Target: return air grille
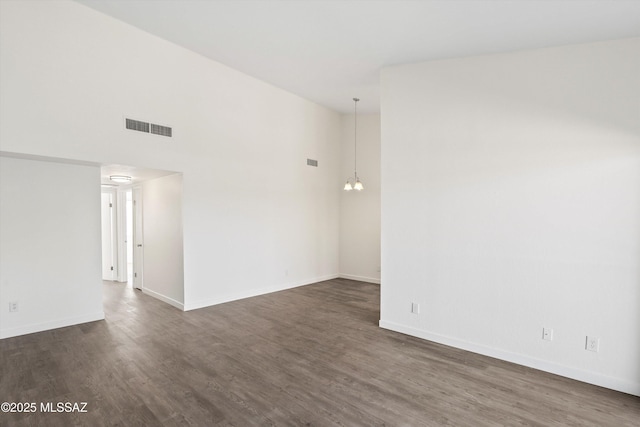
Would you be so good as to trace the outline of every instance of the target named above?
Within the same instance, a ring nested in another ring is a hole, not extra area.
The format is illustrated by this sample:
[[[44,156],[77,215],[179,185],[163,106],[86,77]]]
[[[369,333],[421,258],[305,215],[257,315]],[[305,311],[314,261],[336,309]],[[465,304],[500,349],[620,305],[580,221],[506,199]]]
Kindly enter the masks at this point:
[[[127,129],[139,131],[149,133],[149,123],[130,119],[126,118],[126,127]]]
[[[318,167],[318,161],[313,159],[307,159],[307,165],[311,166]]]
[[[172,128],[170,127],[160,125],[126,118],[125,122],[126,129],[159,135],[168,137],[172,137]]]
[[[151,124],[151,128],[150,129],[152,134],[155,134],[170,137],[172,136],[172,128],[155,124]]]

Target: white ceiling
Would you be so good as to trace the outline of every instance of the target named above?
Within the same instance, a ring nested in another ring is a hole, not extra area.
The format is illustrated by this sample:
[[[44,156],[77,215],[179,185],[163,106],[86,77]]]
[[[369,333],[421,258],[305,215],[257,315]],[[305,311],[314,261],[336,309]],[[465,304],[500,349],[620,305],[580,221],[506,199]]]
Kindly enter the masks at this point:
[[[101,184],[116,187],[122,186],[123,187],[134,184],[140,183],[147,180],[158,178],[176,173],[176,172],[138,167],[114,164],[101,165]],[[132,178],[130,184],[119,184],[110,180],[111,175],[120,175],[129,176]]]
[[[355,1],[209,0],[75,0],[83,4],[250,75],[340,112],[352,112],[354,95],[360,97],[359,112],[379,112],[379,71],[384,66],[412,62],[640,36],[640,0],[521,0]]]

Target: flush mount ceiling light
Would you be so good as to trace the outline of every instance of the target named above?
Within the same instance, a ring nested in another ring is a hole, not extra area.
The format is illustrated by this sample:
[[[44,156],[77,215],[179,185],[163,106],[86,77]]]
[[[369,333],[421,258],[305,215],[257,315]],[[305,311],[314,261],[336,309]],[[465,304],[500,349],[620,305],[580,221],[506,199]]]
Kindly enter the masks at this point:
[[[110,180],[114,182],[121,183],[130,183],[132,179],[130,176],[118,175],[112,175],[111,177],[110,175]]]
[[[354,104],[354,183],[352,187],[351,178],[349,177],[346,182],[343,189],[347,191],[355,190],[360,191],[364,188],[357,174],[357,103],[359,100],[359,98],[353,98]]]

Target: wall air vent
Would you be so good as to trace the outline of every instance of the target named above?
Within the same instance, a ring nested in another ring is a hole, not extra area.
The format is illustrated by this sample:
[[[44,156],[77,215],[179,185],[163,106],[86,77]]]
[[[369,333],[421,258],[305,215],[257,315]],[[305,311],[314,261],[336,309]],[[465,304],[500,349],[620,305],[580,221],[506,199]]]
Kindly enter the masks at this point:
[[[155,134],[163,136],[171,137],[172,135],[172,128],[155,124],[151,124],[151,128],[150,129],[152,134]]]
[[[126,127],[127,129],[139,131],[149,133],[149,123],[130,119],[126,118]]]
[[[318,161],[313,159],[307,159],[307,165],[311,166],[318,167]]]
[[[125,123],[126,130],[127,129],[159,135],[161,136],[172,137],[172,128],[170,127],[160,125],[126,118]]]

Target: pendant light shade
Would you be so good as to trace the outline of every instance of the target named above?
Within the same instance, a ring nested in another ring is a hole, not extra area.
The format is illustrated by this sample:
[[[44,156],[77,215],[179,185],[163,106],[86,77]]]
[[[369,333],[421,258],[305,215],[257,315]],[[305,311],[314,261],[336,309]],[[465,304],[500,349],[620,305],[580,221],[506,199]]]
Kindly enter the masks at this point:
[[[344,186],[343,190],[348,191],[354,190],[359,191],[363,190],[364,187],[357,174],[357,102],[360,100],[357,98],[353,98],[354,104],[354,178],[353,176],[354,182],[353,187],[351,183],[351,178],[348,178]]]
[[[359,179],[359,178],[356,177],[356,181],[353,188],[355,190],[360,191],[364,189],[363,185]]]

